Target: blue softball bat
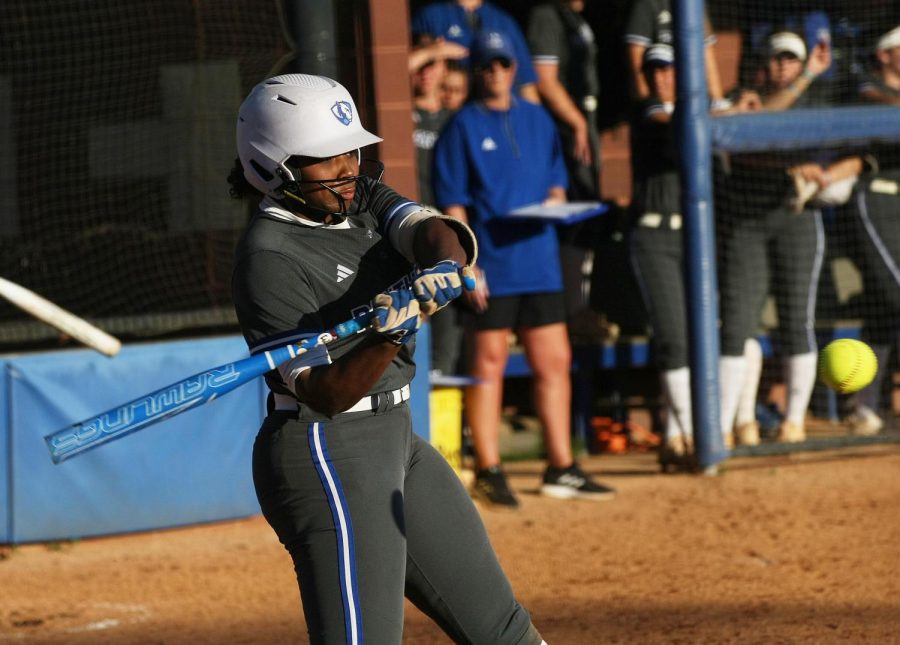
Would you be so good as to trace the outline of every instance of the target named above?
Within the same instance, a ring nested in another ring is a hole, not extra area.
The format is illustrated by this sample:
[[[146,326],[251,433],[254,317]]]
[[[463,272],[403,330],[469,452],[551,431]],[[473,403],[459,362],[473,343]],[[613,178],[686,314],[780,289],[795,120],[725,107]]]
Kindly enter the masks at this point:
[[[368,312],[298,344],[290,344],[237,361],[209,369],[169,385],[85,420],[73,424],[44,437],[53,462],[58,464],[70,458],[204,404],[224,395],[273,369],[278,365],[317,346],[359,333],[370,321],[373,314]]]

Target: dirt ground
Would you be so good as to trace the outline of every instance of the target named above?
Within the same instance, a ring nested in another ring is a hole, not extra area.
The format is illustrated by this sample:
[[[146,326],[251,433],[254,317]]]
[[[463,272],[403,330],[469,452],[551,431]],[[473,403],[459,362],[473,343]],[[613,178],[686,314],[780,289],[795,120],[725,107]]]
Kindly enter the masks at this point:
[[[535,495],[541,463],[518,462],[507,466],[524,506],[519,512],[483,511],[482,516],[519,597],[550,645],[592,643],[899,643],[900,635],[900,448],[897,444],[782,456],[733,459],[717,477],[659,474],[652,453],[586,457],[582,465],[621,492],[614,502],[559,502]],[[261,517],[213,525],[59,544],[6,547],[0,551],[0,643],[306,643],[305,627],[289,558]],[[412,606],[408,605],[405,643],[444,643],[448,640]]]

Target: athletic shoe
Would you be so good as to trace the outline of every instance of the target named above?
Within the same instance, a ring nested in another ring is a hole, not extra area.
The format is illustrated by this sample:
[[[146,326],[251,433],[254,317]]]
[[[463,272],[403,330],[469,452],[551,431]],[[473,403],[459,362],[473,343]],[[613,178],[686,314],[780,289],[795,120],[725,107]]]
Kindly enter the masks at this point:
[[[864,405],[858,405],[856,409],[848,418],[850,424],[851,434],[858,436],[872,436],[878,434],[883,427],[883,420],[870,408]]]
[[[760,429],[758,421],[751,421],[739,425],[735,430],[735,438],[738,445],[749,446],[755,446],[760,444]]]
[[[692,440],[681,435],[677,435],[669,438],[658,448],[658,462],[663,473],[674,472],[692,472],[695,468],[695,462],[693,456],[693,449]]]
[[[495,507],[514,510],[519,508],[519,502],[509,489],[506,477],[499,465],[477,471],[472,491],[472,495],[475,499]]]
[[[540,489],[540,494],[559,499],[582,499],[599,501],[613,499],[617,493],[614,489],[594,482],[579,468],[576,463],[566,468],[547,467],[543,477],[543,483]]]
[[[779,425],[778,441],[786,443],[796,443],[805,441],[806,437],[805,428],[788,421],[784,421]]]

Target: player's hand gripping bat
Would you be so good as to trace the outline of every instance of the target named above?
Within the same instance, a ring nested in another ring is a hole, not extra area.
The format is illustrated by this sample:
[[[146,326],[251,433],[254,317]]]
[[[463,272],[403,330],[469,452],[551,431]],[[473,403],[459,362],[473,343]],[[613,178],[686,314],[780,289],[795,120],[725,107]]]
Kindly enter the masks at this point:
[[[243,359],[206,370],[50,434],[44,438],[53,461],[59,463],[94,448],[137,431],[218,398],[264,374],[284,362],[319,345],[360,333],[374,317],[374,311],[346,321],[299,344],[290,344]],[[462,268],[464,285],[467,289],[475,287],[470,268]]]

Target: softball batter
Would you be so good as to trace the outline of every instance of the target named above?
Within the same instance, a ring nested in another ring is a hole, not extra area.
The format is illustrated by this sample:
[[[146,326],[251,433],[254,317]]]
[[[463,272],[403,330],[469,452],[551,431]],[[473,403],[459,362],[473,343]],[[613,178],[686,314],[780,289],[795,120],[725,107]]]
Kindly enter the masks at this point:
[[[407,200],[377,180],[359,173],[359,148],[382,140],[361,127],[352,97],[338,82],[322,77],[294,74],[271,78],[256,86],[241,106],[236,130],[240,163],[228,178],[236,197],[254,189],[264,196],[236,250],[233,284],[234,301],[242,331],[253,354],[294,339],[300,341],[361,313],[374,310],[373,324],[363,332],[299,356],[267,374],[271,408],[256,438],[253,455],[254,481],[262,512],[293,559],[311,643],[401,643],[404,594],[458,643],[542,643],[525,609],[516,601],[467,492],[440,454],[413,432],[407,400],[414,370],[413,351],[420,309],[433,312],[461,293],[460,268],[474,263],[477,251],[470,229]]]

